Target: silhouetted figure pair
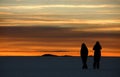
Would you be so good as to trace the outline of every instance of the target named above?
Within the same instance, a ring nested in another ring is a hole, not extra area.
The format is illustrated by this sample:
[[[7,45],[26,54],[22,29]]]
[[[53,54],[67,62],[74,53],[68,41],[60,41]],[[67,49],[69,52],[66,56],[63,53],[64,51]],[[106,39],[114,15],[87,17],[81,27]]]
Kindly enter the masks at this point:
[[[99,69],[99,65],[101,56],[101,50],[102,48],[99,42],[97,41],[93,48],[94,52],[94,59],[93,68],[95,69]],[[83,64],[82,69],[88,69],[87,63],[88,53],[88,49],[86,45],[85,44],[84,42],[81,46],[81,50],[80,51],[82,62]]]

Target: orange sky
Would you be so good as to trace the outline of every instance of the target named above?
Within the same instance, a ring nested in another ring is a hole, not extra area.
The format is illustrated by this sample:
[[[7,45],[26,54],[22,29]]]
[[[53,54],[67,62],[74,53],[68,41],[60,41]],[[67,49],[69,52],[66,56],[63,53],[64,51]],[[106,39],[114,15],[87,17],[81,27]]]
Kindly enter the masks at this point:
[[[80,52],[79,51],[77,52],[0,52],[0,56],[40,56],[46,54],[51,54],[59,56],[65,56],[63,55],[74,56],[80,56]],[[106,51],[102,52],[102,56],[111,57],[120,57],[120,53],[113,53],[105,52]],[[89,52],[89,56],[93,56],[93,52]]]
[[[87,44],[87,46],[89,49],[89,55],[93,55],[93,51],[92,48],[94,45],[96,41],[100,41],[101,44],[103,48],[102,51],[102,56],[119,56],[120,58],[120,40],[119,42],[120,36],[120,1],[118,0],[48,0],[0,0],[0,56],[36,56],[44,54],[53,54],[61,56],[62,55],[66,55],[79,56],[79,53],[80,47],[83,42]]]
[[[48,43],[43,42],[39,42],[37,39],[38,43],[36,42],[30,41],[32,42],[21,42],[19,39],[19,43],[17,39],[17,43],[15,40],[13,41],[12,42],[10,38],[9,41],[7,40],[3,42],[2,40],[1,43],[0,48],[1,46],[0,52],[0,56],[40,56],[44,54],[52,54],[60,56],[68,55],[71,56],[80,56],[80,50],[81,46],[80,48],[82,42],[78,41],[74,42],[76,41],[70,43],[68,42],[61,41],[61,43],[56,42],[51,44],[49,43],[52,43],[48,40],[47,39]],[[104,43],[101,43],[101,44],[103,48],[101,52],[102,52],[102,56],[109,56],[116,57],[120,57],[120,53],[119,49],[115,48],[109,48],[109,47],[107,48],[108,45]],[[89,43],[87,44],[89,51],[89,56],[94,55],[93,53],[95,52],[92,50],[92,46],[90,45],[94,45],[93,41],[91,44],[88,40],[87,42]],[[71,41],[70,38],[69,40]],[[114,47],[114,44],[113,45]]]

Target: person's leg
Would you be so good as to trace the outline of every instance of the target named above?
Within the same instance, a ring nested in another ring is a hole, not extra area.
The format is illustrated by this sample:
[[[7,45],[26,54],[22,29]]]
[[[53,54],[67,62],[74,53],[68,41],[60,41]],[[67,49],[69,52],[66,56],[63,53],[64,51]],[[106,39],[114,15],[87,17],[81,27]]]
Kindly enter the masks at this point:
[[[95,62],[93,62],[93,69],[95,69]]]
[[[96,69],[96,62],[94,62],[93,65],[93,69]]]
[[[85,69],[88,69],[87,62],[87,57],[85,57]]]
[[[84,57],[81,57],[82,61],[82,69],[84,69]]]
[[[98,58],[97,65],[97,69],[101,68],[100,67],[100,55]]]
[[[96,57],[94,57],[93,69],[96,69]]]
[[[82,61],[83,63],[82,69],[87,69],[87,63],[86,65],[87,59],[86,57],[83,57]]]
[[[97,69],[99,69],[100,65],[99,67],[99,62],[97,62]]]

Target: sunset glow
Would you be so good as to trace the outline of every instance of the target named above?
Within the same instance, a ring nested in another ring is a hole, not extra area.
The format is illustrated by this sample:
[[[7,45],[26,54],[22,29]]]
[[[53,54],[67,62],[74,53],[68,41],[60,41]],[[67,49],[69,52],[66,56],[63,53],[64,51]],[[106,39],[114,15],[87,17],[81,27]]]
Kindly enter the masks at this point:
[[[120,43],[120,4],[120,0],[48,0],[1,0],[0,3],[0,44],[0,56],[40,56],[44,54],[52,54],[60,56],[68,55],[71,56],[80,56],[80,52],[81,44],[84,42],[87,46],[89,50],[89,56],[93,56],[94,50],[93,52],[93,47],[96,41],[100,41],[100,43],[102,46],[102,56],[105,56],[120,57],[120,47],[119,49]]]

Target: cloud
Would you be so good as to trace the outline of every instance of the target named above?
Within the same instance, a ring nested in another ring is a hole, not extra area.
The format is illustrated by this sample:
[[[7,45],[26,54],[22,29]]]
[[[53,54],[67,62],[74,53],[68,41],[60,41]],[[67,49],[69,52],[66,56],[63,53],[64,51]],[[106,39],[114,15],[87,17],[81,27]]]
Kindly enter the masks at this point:
[[[32,4],[37,4],[41,5],[46,4],[119,4],[120,2],[119,0],[114,0],[116,1],[112,0],[48,0],[50,1],[46,0],[9,0],[11,1],[7,0],[2,0],[1,2],[0,0],[1,4],[5,3],[3,4],[16,4],[16,5],[23,4],[27,5]],[[19,4],[18,3],[19,1]]]
[[[29,19],[23,19],[25,18],[21,19],[1,19],[0,25],[1,24],[14,24],[25,25],[23,26],[27,25],[31,26],[29,25],[60,25],[61,26],[67,24],[65,25],[70,24],[72,25],[73,23],[74,25],[77,24],[75,25],[80,24],[78,25],[83,24],[120,24],[120,20],[118,19],[119,20],[115,19],[117,20],[113,19],[115,20],[108,19],[94,20],[89,20],[85,19],[87,20],[79,19],[67,19],[63,20],[57,19],[59,20],[51,19],[31,19],[33,20]]]
[[[37,52],[69,52],[71,51],[61,50],[42,50],[40,51]]]
[[[120,11],[118,10],[100,10],[95,12],[97,13],[95,14],[120,14]]]
[[[0,12],[0,15],[13,15],[13,13],[9,12]]]
[[[24,1],[22,0],[15,0],[19,2]]]
[[[94,30],[104,28],[108,29],[111,28],[111,29],[115,27],[119,27],[119,25],[99,25],[96,25],[87,27],[81,26],[77,27],[78,30],[78,27],[81,31],[74,31],[72,30],[76,28],[74,27],[57,27],[45,26],[47,27],[42,26],[32,27],[34,26],[28,27],[12,27],[14,26],[7,27],[3,27],[5,26],[0,27],[0,43],[1,41],[0,48],[1,48],[0,51],[17,51],[15,52],[21,51],[25,52],[27,51],[31,51],[30,53],[33,51],[38,51],[40,55],[40,53],[45,53],[46,50],[46,53],[55,53],[60,52],[58,53],[63,53],[70,54],[68,53],[74,54],[75,53],[79,54],[80,47],[83,42],[85,42],[87,45],[89,49],[89,51],[92,51],[92,47],[96,40],[99,40],[103,47],[103,53],[107,51],[108,52],[119,52],[119,48],[120,44],[119,41],[120,37],[120,33],[119,31],[115,32],[110,30],[111,31],[104,31],[96,32],[98,31],[93,32],[89,31],[83,31],[81,30],[85,30],[89,29]],[[42,52],[39,52],[40,51]]]
[[[14,38],[12,37],[17,38],[42,38],[40,39],[48,38],[49,41],[50,39],[51,38],[73,38],[71,39],[75,38],[88,37],[93,37],[91,38],[96,37],[94,38],[99,37],[119,37],[119,30],[116,31],[116,30],[112,30],[112,28],[114,29],[114,25],[110,27],[110,26],[105,27],[103,26],[99,26],[97,27],[96,25],[92,27],[85,27],[81,26],[74,28],[76,27],[59,27],[55,26],[57,27],[45,26],[47,27],[42,26],[32,27],[34,26],[28,27],[0,27],[0,33],[1,37],[10,37]],[[119,25],[115,27],[115,29],[119,28],[120,30]],[[107,29],[111,29],[109,30],[107,30]],[[102,29],[104,30],[100,30]],[[105,31],[104,29],[106,29]],[[78,30],[80,31],[77,31]],[[55,42],[55,39],[54,40]]]
[[[56,5],[33,5],[29,6],[31,5],[23,6],[18,5],[20,6],[15,5],[17,6],[0,6],[0,9],[38,9],[51,8],[119,8],[120,6],[120,5],[110,5],[106,4],[102,5],[60,5],[54,4]]]
[[[116,31],[120,31],[120,27],[111,27],[113,28],[110,27],[108,28],[94,28],[90,29],[92,28],[88,29],[82,29],[84,30],[78,29],[73,29],[73,31],[80,31],[93,32],[100,32],[105,31],[103,32],[107,31],[105,32],[110,31],[108,32],[113,31],[113,32]]]

